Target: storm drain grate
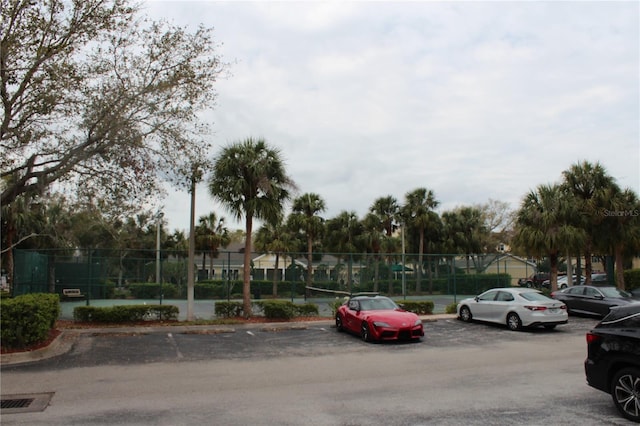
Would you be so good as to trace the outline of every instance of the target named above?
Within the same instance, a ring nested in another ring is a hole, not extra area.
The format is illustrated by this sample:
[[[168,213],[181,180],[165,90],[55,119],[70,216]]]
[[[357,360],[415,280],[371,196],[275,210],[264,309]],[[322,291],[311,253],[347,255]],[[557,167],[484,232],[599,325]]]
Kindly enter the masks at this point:
[[[6,395],[2,395],[0,406],[0,414],[12,414],[43,411],[47,407],[53,395],[53,392],[49,393],[27,394]]]
[[[34,400],[34,398],[31,398],[27,399],[2,399],[0,405],[0,409],[23,408],[28,407]]]

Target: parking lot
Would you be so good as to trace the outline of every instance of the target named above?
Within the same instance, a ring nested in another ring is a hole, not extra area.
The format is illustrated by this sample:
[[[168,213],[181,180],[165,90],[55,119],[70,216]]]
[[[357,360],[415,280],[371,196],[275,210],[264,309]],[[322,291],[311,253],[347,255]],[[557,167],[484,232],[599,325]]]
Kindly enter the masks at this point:
[[[2,367],[2,393],[51,392],[50,405],[43,412],[3,415],[3,425],[179,425],[183,424],[258,425],[384,425],[473,424],[578,425],[627,424],[616,412],[608,396],[586,386],[582,364],[586,351],[584,335],[598,320],[572,317],[569,323],[554,330],[534,329],[515,333],[499,326],[445,319],[426,323],[424,340],[416,343],[365,344],[356,336],[336,332],[330,321],[301,324],[255,325],[248,327],[213,327],[88,331],[77,335],[67,354],[37,363]]]

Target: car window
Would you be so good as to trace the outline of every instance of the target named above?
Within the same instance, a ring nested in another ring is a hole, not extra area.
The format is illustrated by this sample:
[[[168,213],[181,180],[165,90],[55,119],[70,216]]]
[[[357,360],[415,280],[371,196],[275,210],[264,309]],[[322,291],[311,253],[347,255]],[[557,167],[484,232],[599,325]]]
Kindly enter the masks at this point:
[[[550,301],[550,299],[542,294],[538,292],[530,291],[532,292],[523,292],[519,294],[521,297],[529,301]]]
[[[353,300],[349,302],[349,309],[353,310],[357,310],[359,306],[359,305],[358,301]]]
[[[576,295],[582,295],[584,292],[584,288],[582,287],[572,287],[567,290],[568,295],[569,294]]]
[[[632,296],[628,293],[619,289],[611,287],[603,287],[605,288],[600,288],[600,291],[607,297],[614,297],[618,298],[622,297],[624,298]]]
[[[366,298],[358,300],[360,311],[378,310],[393,310],[399,308],[391,299],[384,297],[377,297],[375,298]]]
[[[513,295],[507,292],[501,291],[498,294],[496,301],[513,301],[514,299]]]
[[[585,290],[585,295],[592,297],[595,297],[600,295],[602,294],[595,289],[590,287],[587,287]]]
[[[478,300],[489,301],[494,301],[498,292],[496,291],[488,291],[478,296]]]

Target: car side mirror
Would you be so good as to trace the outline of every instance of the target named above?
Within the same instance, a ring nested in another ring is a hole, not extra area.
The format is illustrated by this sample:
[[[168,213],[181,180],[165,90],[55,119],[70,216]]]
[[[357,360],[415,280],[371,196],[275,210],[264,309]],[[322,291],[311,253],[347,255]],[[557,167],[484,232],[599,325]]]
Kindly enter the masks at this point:
[[[476,302],[479,302],[480,300],[478,296],[477,296],[474,298]]]

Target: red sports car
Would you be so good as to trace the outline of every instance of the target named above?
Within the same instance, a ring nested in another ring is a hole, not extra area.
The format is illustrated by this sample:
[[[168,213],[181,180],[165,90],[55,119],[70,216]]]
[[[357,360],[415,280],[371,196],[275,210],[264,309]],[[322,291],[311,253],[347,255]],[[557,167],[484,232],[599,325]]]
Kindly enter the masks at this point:
[[[338,308],[335,319],[338,332],[344,331],[359,334],[364,341],[403,340],[419,340],[424,334],[422,320],[414,313],[403,310],[391,299],[381,296],[356,296],[349,299]]]

